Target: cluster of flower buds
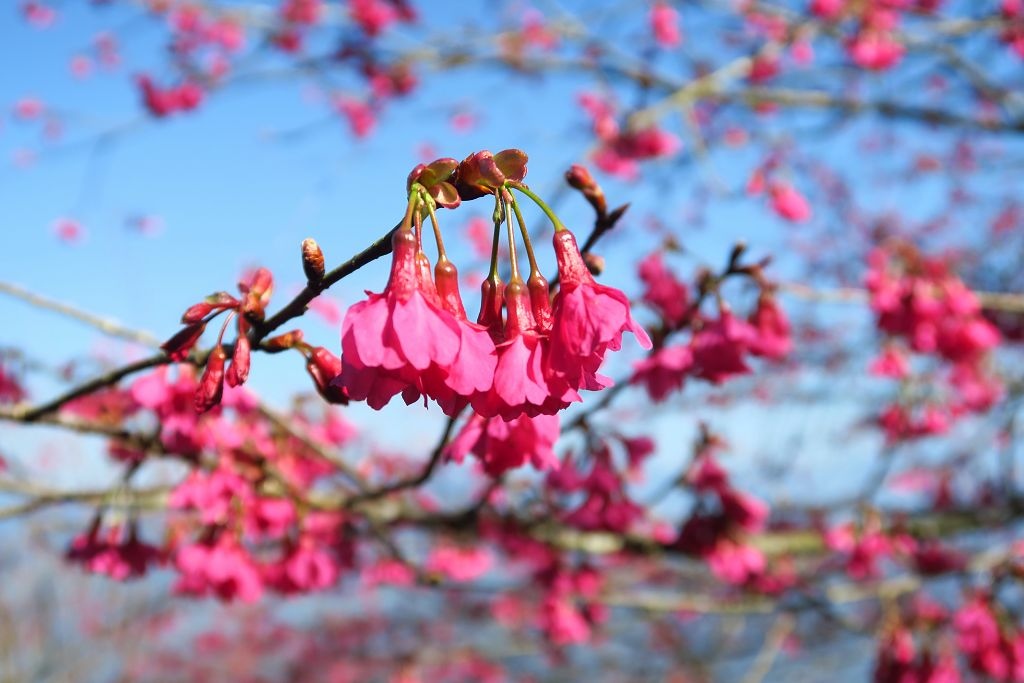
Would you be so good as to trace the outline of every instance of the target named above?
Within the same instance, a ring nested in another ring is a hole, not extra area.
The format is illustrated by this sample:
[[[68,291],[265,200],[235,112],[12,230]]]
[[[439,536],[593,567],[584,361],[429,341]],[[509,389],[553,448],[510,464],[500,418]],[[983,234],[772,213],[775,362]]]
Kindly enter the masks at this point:
[[[686,378],[695,378],[716,384],[752,371],[746,360],[752,356],[778,361],[784,360],[792,350],[791,326],[785,313],[776,300],[773,284],[765,279],[761,263],[742,265],[739,260],[744,252],[742,245],[738,245],[725,272],[717,276],[705,270],[698,274],[699,299],[692,301],[688,289],[665,264],[661,252],[653,252],[639,263],[639,276],[646,286],[641,300],[658,314],[661,324],[656,334],[660,342],[656,351],[634,365],[633,382],[645,386],[651,399],[656,402],[665,401],[674,391],[682,389]],[[746,319],[736,316],[728,305],[719,298],[717,318],[701,312],[701,303],[709,292],[716,291],[722,280],[729,276],[740,276],[751,279],[760,291],[756,305]],[[684,344],[667,343],[670,336],[686,329],[692,330],[689,342]]]
[[[460,163],[446,158],[415,168],[409,178],[407,211],[401,226],[394,232],[391,274],[384,291],[350,307],[343,322],[341,372],[335,382],[351,400],[364,400],[379,409],[399,393],[407,403],[431,397],[449,417],[469,406],[481,417],[512,421],[522,416],[553,415],[580,398],[579,389],[597,390],[610,385],[610,380],[597,374],[606,352],[620,349],[623,331],[632,331],[645,347],[650,344],[645,332],[631,317],[628,299],[621,291],[596,283],[572,235],[551,211],[524,183],[528,157],[517,149],[497,153],[477,152]],[[482,286],[481,306],[475,323],[468,319],[458,285],[458,271],[446,256],[435,207],[455,208],[461,201],[492,195],[495,205],[490,271]],[[554,246],[561,285],[554,297],[537,264],[522,213],[513,193],[523,194],[540,205],[555,225]],[[439,255],[433,268],[423,248],[424,222],[430,218]],[[506,284],[499,276],[498,252],[504,231],[508,241],[510,279]],[[524,279],[518,262],[517,233],[523,238],[530,272]]]
[[[237,298],[226,292],[217,292],[190,307],[182,316],[182,321],[186,326],[160,347],[173,359],[180,361],[186,358],[205,330],[206,326],[213,318],[230,311],[220,331],[216,345],[206,358],[205,369],[195,394],[194,403],[196,412],[204,412],[220,404],[225,380],[232,387],[243,385],[249,375],[251,348],[250,332],[252,325],[262,321],[273,290],[273,277],[268,269],[259,268],[246,275],[238,284],[241,296]],[[232,347],[231,362],[226,368],[227,354],[223,345],[223,339],[228,326],[233,319],[236,323],[237,336]]]
[[[137,76],[136,81],[141,92],[144,105],[151,115],[158,118],[162,118],[175,113],[193,110],[201,103],[204,95],[202,88],[194,82],[187,81],[175,86],[167,88],[159,88],[147,74]]]

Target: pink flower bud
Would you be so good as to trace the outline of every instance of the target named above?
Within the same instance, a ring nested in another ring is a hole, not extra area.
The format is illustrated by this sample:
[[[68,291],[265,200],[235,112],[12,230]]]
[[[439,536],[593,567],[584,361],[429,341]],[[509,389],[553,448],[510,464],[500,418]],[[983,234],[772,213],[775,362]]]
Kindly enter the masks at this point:
[[[205,323],[199,322],[187,326],[181,330],[160,346],[174,361],[183,361],[205,330]]]
[[[572,187],[580,191],[599,215],[605,215],[607,211],[606,199],[603,191],[590,174],[588,170],[583,165],[574,164],[565,175],[567,183]]]
[[[264,316],[265,308],[269,303],[273,289],[273,276],[267,268],[258,268],[239,283],[239,289],[245,296],[242,303],[241,310],[243,314],[251,316],[261,320]]]
[[[204,413],[220,403],[223,394],[224,376],[224,367],[226,359],[226,354],[221,346],[217,345],[211,352],[207,360],[206,366],[194,396],[194,408],[197,413]]]
[[[319,394],[330,403],[346,405],[349,401],[347,393],[340,384],[333,383],[334,379],[340,375],[342,368],[341,359],[324,347],[315,347],[308,358],[306,368],[312,379]]]
[[[226,378],[229,385],[233,387],[242,385],[246,380],[248,376],[250,368],[251,344],[248,336],[240,331],[240,333],[235,343],[231,364],[227,371]]]
[[[538,329],[542,333],[550,332],[552,325],[552,315],[549,282],[538,272],[531,275],[528,281],[527,286],[529,291],[532,313]]]
[[[214,309],[213,305],[205,301],[193,305],[182,315],[181,322],[187,324],[195,323],[199,322]]]

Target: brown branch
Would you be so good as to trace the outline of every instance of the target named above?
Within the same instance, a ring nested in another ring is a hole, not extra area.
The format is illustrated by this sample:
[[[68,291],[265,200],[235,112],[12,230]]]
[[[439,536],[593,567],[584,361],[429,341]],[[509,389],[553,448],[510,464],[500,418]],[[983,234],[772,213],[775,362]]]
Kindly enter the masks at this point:
[[[122,487],[106,490],[63,491],[50,489],[26,482],[3,479],[0,483],[0,492],[29,497],[27,501],[4,508],[0,508],[0,519],[6,519],[27,514],[49,507],[66,504],[85,504],[134,509],[160,510],[166,507],[167,487],[154,487],[142,489],[129,489]]]
[[[332,285],[373,261],[391,252],[391,236],[397,226],[385,235],[329,273],[318,283],[310,283],[285,306],[253,331],[253,339],[258,342],[289,320],[302,315],[310,301]],[[20,406],[0,414],[0,418],[27,423],[38,421],[41,417],[57,410],[70,401],[115,384],[123,378],[140,371],[174,362],[165,354],[161,353],[126,365],[103,374],[85,383],[75,387],[47,402],[34,407]],[[62,304],[38,296],[39,301],[47,301],[46,307],[87,322],[101,329],[105,326],[111,330],[118,329],[119,336],[147,334],[118,327],[103,319]],[[209,352],[193,354],[192,362],[202,366]],[[38,297],[26,291],[16,288],[26,296]],[[226,345],[225,350],[230,354],[231,345]]]
[[[377,489],[356,495],[346,502],[347,506],[367,501],[376,500],[390,494],[419,486],[428,480],[440,463],[444,450],[447,445],[458,417],[458,414],[448,419],[444,429],[425,466],[417,475],[385,485]]]
[[[140,371],[169,363],[170,359],[165,354],[161,354],[142,359],[110,371],[72,389],[47,402],[34,407],[16,406],[5,414],[0,414],[0,418],[29,423],[38,421],[42,417],[57,410],[67,403],[73,400],[113,385],[125,377]]]
[[[254,329],[253,340],[260,341],[288,321],[302,315],[311,301],[331,286],[359,269],[392,252],[391,241],[393,233],[401,226],[397,225],[365,249],[325,275],[319,282],[310,283],[279,311]]]

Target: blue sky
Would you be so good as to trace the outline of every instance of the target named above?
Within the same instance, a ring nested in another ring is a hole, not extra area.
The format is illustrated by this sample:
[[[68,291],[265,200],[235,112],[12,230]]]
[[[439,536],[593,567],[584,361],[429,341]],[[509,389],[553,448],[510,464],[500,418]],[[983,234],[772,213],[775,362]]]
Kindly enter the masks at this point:
[[[530,183],[544,195],[561,197],[556,204],[565,222],[584,234],[592,216],[580,198],[562,193],[561,174],[571,163],[585,161],[590,141],[586,117],[574,103],[578,93],[595,85],[572,75],[517,79],[505,72],[475,68],[425,76],[413,96],[386,109],[374,136],[354,141],[342,121],[332,118],[308,79],[265,79],[215,93],[196,112],[157,121],[144,115],[131,76],[142,70],[169,79],[158,43],[164,32],[157,22],[116,7],[98,9],[70,2],[55,25],[44,31],[27,26],[9,10],[0,15],[0,63],[21,65],[0,80],[0,278],[167,338],[177,329],[179,314],[210,291],[233,290],[240,271],[255,264],[271,268],[278,282],[272,310],[302,284],[299,243],[311,235],[322,245],[330,268],[358,251],[395,223],[404,211],[404,180],[428,144],[441,156],[462,157],[475,150],[520,147],[530,154]],[[601,178],[611,203],[633,202],[629,220],[599,249],[607,258],[605,281],[635,291],[635,258],[656,243],[643,226],[652,215],[667,224],[692,253],[716,266],[724,260],[734,239],[746,239],[753,255],[775,254],[777,277],[794,277],[797,260],[782,247],[801,230],[781,223],[758,199],[738,198],[758,157],[752,149],[724,149],[694,163],[692,140],[684,136],[683,164],[647,166],[644,183],[628,184]],[[81,360],[95,351],[122,358],[131,352],[76,323],[0,296],[1,346],[22,348],[39,361]],[[256,358],[250,383],[272,403],[284,406],[292,392],[309,388],[298,354]],[[779,415],[757,409],[727,417],[706,406],[695,415],[663,425],[675,454],[681,450],[700,415],[742,425],[738,448],[761,444],[760,433],[774,430]],[[905,209],[924,217],[941,208],[946,187],[940,182],[918,185],[911,203],[903,185],[872,180],[861,185],[873,210]],[[116,29],[126,66],[79,81],[70,75],[69,59],[87,48],[95,33]],[[837,138],[802,139],[825,159],[851,172],[879,162],[858,158],[858,139],[867,129],[855,125]],[[37,97],[66,121],[66,136],[52,143],[42,140],[39,124],[16,121],[8,112],[24,97]],[[472,270],[470,251],[457,237],[470,216],[490,213],[484,201],[441,216],[450,253],[465,273]],[[334,287],[329,295],[343,304],[357,301],[364,289],[381,290],[386,279],[387,263],[381,260]],[[405,430],[376,430],[394,445],[435,435],[440,423],[435,410],[403,424]],[[338,329],[309,314],[302,324],[308,340],[338,350]],[[52,223],[63,215],[80,221],[88,234],[81,244],[67,245],[54,238]],[[759,119],[761,131],[783,136],[814,121],[809,116]],[[157,235],[144,236],[125,225],[131,215],[158,215],[164,227]],[[402,407],[377,415],[356,406],[351,414],[379,427],[390,426]],[[693,223],[694,191],[699,185],[711,188],[702,226]],[[471,111],[480,123],[468,133],[454,130],[448,119],[456,111]],[[700,36],[700,21],[688,24],[688,49],[705,53],[715,46]],[[31,383],[37,399],[50,395],[58,386],[42,376]],[[832,311],[832,319],[862,325],[868,321],[862,312]],[[254,70],[279,69],[285,62],[273,56],[255,60]],[[23,149],[33,150],[38,160],[24,168],[11,161]],[[836,429],[856,418],[856,409],[831,413]],[[932,140],[916,132],[902,144],[927,149]],[[795,427],[807,418],[798,405],[785,423]],[[641,27],[615,26],[616,34],[636,38]],[[426,32],[438,30],[438,14],[425,13]],[[96,135],[123,127],[123,131],[97,147]],[[664,56],[658,66],[671,73],[675,62]],[[466,290],[467,307],[475,309],[476,293]],[[534,226],[543,224],[540,212],[527,212]],[[551,267],[550,253],[541,247],[541,259]],[[823,222],[828,220],[828,207],[818,205]],[[638,351],[627,343],[626,357]]]

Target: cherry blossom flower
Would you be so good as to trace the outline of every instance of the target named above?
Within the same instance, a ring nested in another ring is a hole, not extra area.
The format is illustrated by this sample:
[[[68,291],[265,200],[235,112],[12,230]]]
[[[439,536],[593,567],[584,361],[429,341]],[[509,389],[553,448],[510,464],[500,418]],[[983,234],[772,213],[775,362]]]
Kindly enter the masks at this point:
[[[559,419],[557,415],[520,416],[509,421],[498,418],[486,418],[474,413],[446,449],[446,457],[461,464],[467,454],[472,454],[478,458],[488,474],[498,476],[508,470],[523,466],[528,462],[539,470],[559,469],[559,460],[552,449],[559,436]]]
[[[645,330],[632,319],[628,298],[619,290],[597,283],[583,261],[574,237],[570,231],[564,230],[555,232],[554,241],[561,285],[552,305],[553,325],[551,332],[551,352],[548,357],[548,373],[565,381],[570,388],[598,389],[610,385],[611,381],[596,374],[607,352],[620,350],[623,331],[631,331],[644,349],[651,349],[651,342]]]
[[[650,14],[650,22],[653,36],[658,45],[664,48],[673,48],[678,46],[682,40],[679,24],[678,12],[668,3],[659,1],[653,5]]]
[[[381,408],[396,394],[405,392],[408,403],[422,395],[436,398],[447,414],[452,415],[461,407],[455,397],[468,397],[474,390],[483,391],[491,387],[497,355],[484,329],[457,318],[443,308],[441,299],[433,284],[421,278],[416,253],[416,241],[412,232],[396,231],[393,241],[394,246],[391,276],[383,294],[369,294],[369,298],[350,307],[342,324],[342,370],[335,383],[344,388],[351,400],[365,400],[375,409]]]

